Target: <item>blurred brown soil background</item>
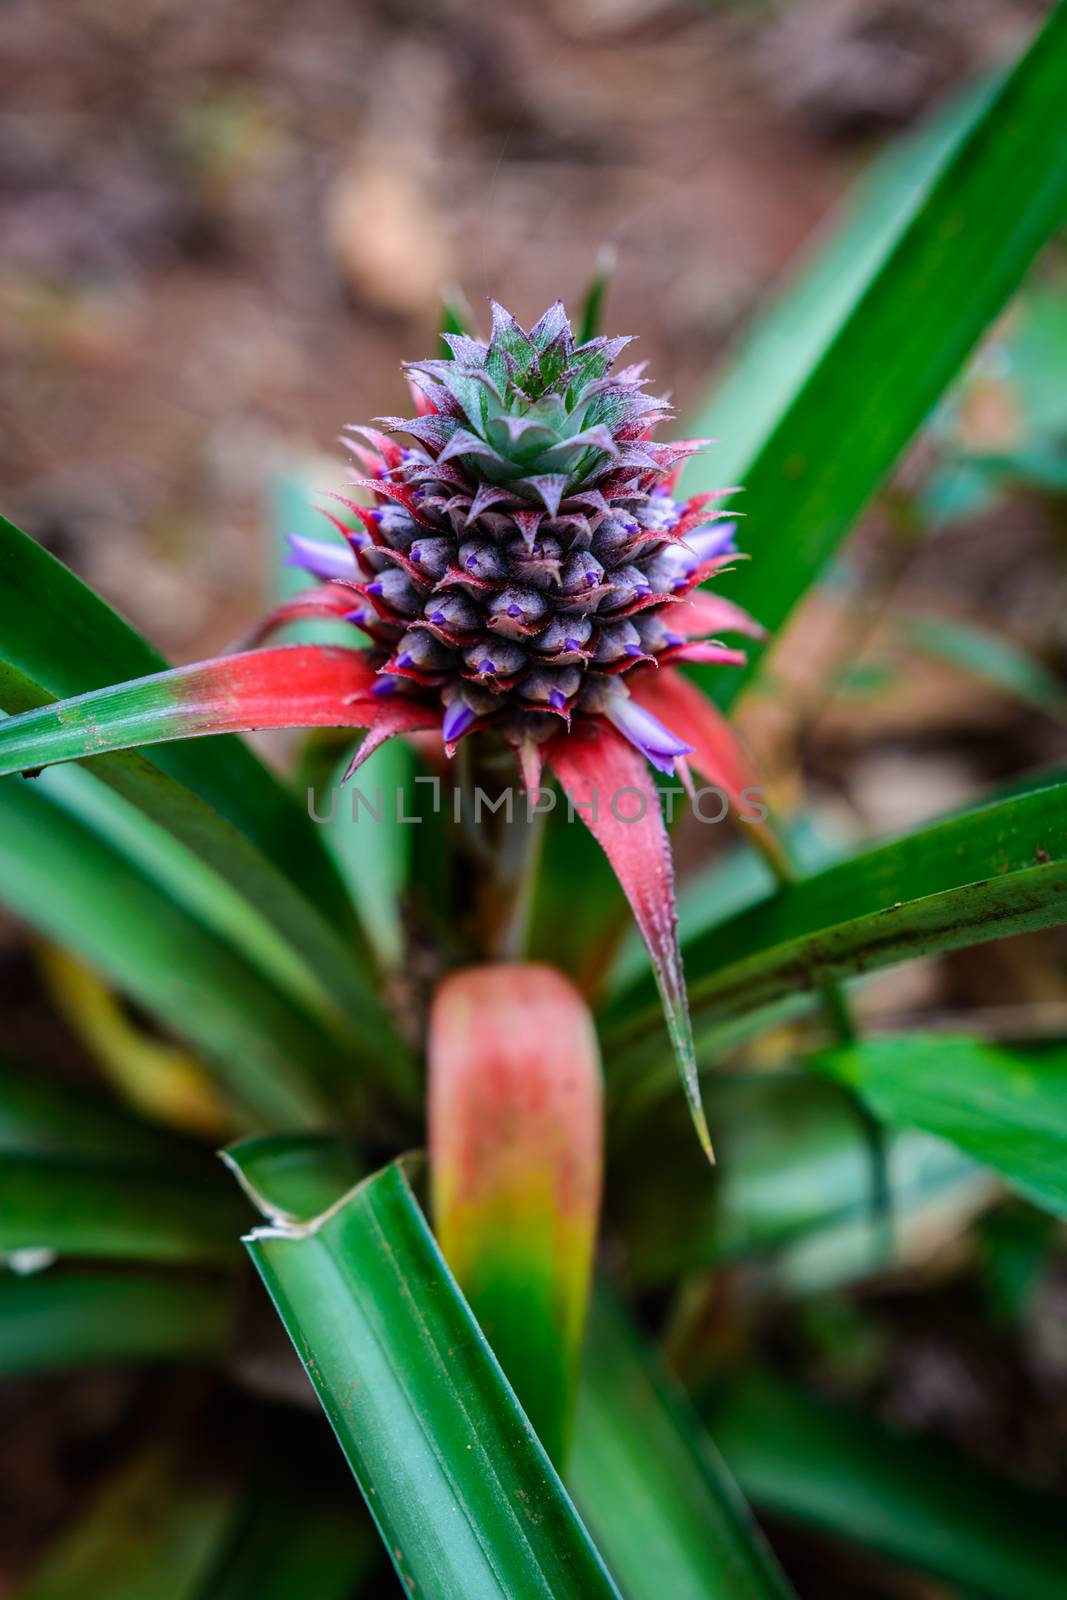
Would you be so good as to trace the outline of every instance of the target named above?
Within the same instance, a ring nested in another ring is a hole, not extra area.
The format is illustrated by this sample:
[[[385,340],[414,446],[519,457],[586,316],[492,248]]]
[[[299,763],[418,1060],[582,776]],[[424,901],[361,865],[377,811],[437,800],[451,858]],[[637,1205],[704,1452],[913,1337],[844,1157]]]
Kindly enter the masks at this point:
[[[429,0],[384,5],[232,0],[194,9],[168,0],[9,0],[0,13],[0,488],[4,509],[57,552],[178,659],[225,645],[260,608],[264,586],[263,495],[271,473],[300,450],[332,451],[341,424],[406,407],[398,360],[432,347],[441,282],[458,282],[479,314],[492,293],[529,319],[557,295],[576,303],[602,241],[620,250],[609,324],[639,334],[641,353],[684,408],[702,394],[721,352],[878,142],[1018,44],[1044,8],[1021,0],[688,4],[649,0],[559,0],[539,6]]]

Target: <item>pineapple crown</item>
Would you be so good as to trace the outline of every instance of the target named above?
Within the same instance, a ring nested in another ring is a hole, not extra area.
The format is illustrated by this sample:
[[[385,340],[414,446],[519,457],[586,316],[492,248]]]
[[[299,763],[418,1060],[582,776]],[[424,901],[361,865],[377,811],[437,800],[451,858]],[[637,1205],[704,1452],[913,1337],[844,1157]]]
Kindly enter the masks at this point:
[[[427,445],[440,464],[454,459],[471,482],[503,487],[555,514],[563,497],[594,487],[612,472],[657,470],[660,461],[640,441],[671,410],[664,399],[646,396],[640,364],[612,374],[612,365],[631,339],[598,337],[577,345],[562,303],[557,300],[528,332],[494,300],[492,330],[487,344],[463,334],[445,334],[453,358],[407,363],[406,368],[433,413],[393,424]]]
[[[706,441],[654,442],[651,431],[671,412],[666,400],[646,395],[642,365],[612,370],[629,338],[576,340],[561,302],[554,303],[528,332],[493,301],[491,337],[484,342],[464,334],[445,334],[452,357],[407,363],[418,415],[377,419],[382,428],[352,427],[348,444],[366,474],[354,479],[375,504],[343,500],[363,525],[357,532],[336,521],[349,549],[295,540],[292,560],[333,587],[298,601],[292,614],[341,614],[367,636],[380,699],[396,703],[395,718],[439,726],[448,752],[471,731],[492,727],[516,748],[527,782],[538,771],[543,754],[580,716],[609,721],[665,773],[691,748],[658,721],[633,695],[643,671],[683,661],[736,662],[744,657],[706,636],[717,629],[759,633],[752,621],[726,600],[691,592],[731,560],[735,524],[719,520],[711,494],[674,499],[675,468]],[[374,746],[369,737],[356,760]]]

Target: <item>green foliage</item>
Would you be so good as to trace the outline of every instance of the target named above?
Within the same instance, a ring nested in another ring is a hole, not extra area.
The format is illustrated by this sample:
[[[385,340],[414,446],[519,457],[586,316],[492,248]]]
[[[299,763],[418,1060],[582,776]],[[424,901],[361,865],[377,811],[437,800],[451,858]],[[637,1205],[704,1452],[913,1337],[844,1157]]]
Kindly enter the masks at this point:
[[[627,1175],[610,1197],[627,1243],[627,1269],[640,1286],[667,1286],[683,1275],[744,1264],[756,1265],[766,1287],[806,1296],[867,1278],[891,1265],[912,1266],[959,1233],[998,1196],[998,1186],[987,1170],[945,1141],[909,1129],[887,1136],[885,1158],[893,1227],[888,1235],[876,1210],[876,1180],[868,1131],[851,1095],[802,1071],[770,1075],[736,1074],[711,1077],[705,1094],[721,1147],[713,1182],[706,1182],[685,1121],[669,1098],[618,1131],[617,1166]],[[685,1214],[685,1229],[675,1224]]]
[[[214,1567],[188,1600],[293,1600],[297,1595],[322,1600],[349,1600],[365,1581],[374,1577],[378,1551],[370,1520],[358,1515],[342,1485],[326,1481],[304,1458],[300,1475],[294,1475],[283,1461],[268,1451],[266,1460],[256,1472],[244,1502],[220,1543]]]
[[[427,1596],[607,1596],[617,1592],[445,1265],[400,1168],[392,1167],[363,1183],[309,1225],[260,1227],[247,1237],[248,1249],[299,1352],[404,1584]],[[270,1215],[275,1203],[265,1194],[264,1209]]]
[[[1017,67],[912,155],[882,173],[852,223],[752,339],[730,377],[696,419],[692,431],[726,441],[699,469],[721,483],[744,485],[745,547],[754,557],[732,580],[730,595],[773,631],[779,629],[834,555],[838,545],[1050,236],[1067,222],[1067,169],[1062,122],[1062,86],[1067,69],[1067,12],[1060,4]],[[746,668],[704,674],[709,691],[727,705],[756,671],[761,654],[756,648]]]
[[[65,1600],[75,1594],[93,1595],[94,1600],[142,1600],[149,1593],[161,1600],[192,1600],[208,1573],[216,1549],[233,1514],[233,1487],[202,1464],[199,1477],[169,1451],[155,1450],[134,1459],[108,1481],[79,1520],[64,1532],[28,1583],[18,1590],[18,1600]]]
[[[589,1358],[580,1397],[575,1450],[568,1477],[579,1505],[628,1600],[653,1600],[662,1595],[699,1595],[711,1600],[786,1600],[792,1592],[759,1533],[715,1449],[678,1388],[627,1325],[621,1311],[602,1294],[594,1297],[589,1337]]]
[[[294,1004],[225,939],[211,931],[90,830],[74,811],[53,802],[50,791],[17,781],[0,784],[0,856],[6,904],[47,935],[84,953],[115,984],[204,1051],[244,1114],[306,1124],[321,1120],[329,1103],[322,1090],[322,1076],[336,1055],[337,1045],[304,1008]]]
[[[911,1035],[878,1038],[818,1056],[810,1064],[858,1092],[879,1119],[889,1124],[921,1128],[940,1135],[999,1172],[1024,1198],[1067,1219],[1067,1050],[1062,1046],[1013,1051],[964,1037]]]
[[[87,763],[94,777],[129,803],[125,816],[138,812],[167,831],[172,854],[179,844],[196,859],[190,870],[206,867],[229,885],[236,900],[247,905],[247,922],[266,921],[288,948],[290,964],[305,968],[304,985],[326,991],[325,1006],[346,1018],[347,1045],[370,1061],[397,1060],[403,1055],[358,954],[351,903],[319,832],[292,794],[234,737],[172,742],[149,755],[127,751],[99,756]],[[0,556],[5,576],[5,603],[0,618],[0,709],[16,713],[164,669],[167,663],[97,596],[32,540],[0,516]]]
[[[890,964],[1063,922],[1067,917],[1067,842],[1062,823],[1067,786],[1051,775],[1008,797],[974,808],[866,852],[790,887],[683,945],[695,1035],[706,1051],[728,1025],[751,1020],[779,1003],[815,995],[822,984],[856,976]],[[618,1074],[638,1075],[642,1097],[650,1092],[650,1066],[666,1054],[655,1041],[660,1022],[645,978],[615,997],[605,1016],[609,1058]]]
[[[846,1536],[986,1600],[1015,1600],[1021,1593],[1036,1600],[1053,1600],[1061,1593],[1067,1546],[1059,1503],[980,1471],[945,1450],[886,1431],[871,1417],[829,1408],[767,1374],[753,1374],[710,1410],[711,1425],[730,1466],[753,1501],[781,1515]]]
[[[179,791],[145,773],[145,758],[93,768],[125,792],[133,789],[145,808],[181,837],[197,837],[218,869],[235,873],[251,858],[233,838],[234,831],[253,846],[259,857],[279,870],[281,885],[300,886],[318,912],[331,914],[343,928],[349,915],[343,893],[314,829],[293,799],[241,741],[223,737],[209,742],[179,742],[154,752],[151,763],[181,787]],[[11,713],[163,670],[168,663],[110,608],[52,556],[0,516],[0,543],[5,581],[5,602],[0,630],[0,705]],[[203,804],[194,807],[185,790]],[[277,890],[279,877],[273,873],[270,883]]]
[[[0,1253],[52,1249],[68,1257],[85,1256],[167,1262],[210,1262],[232,1258],[232,1238],[241,1221],[241,1212],[215,1184],[203,1182],[203,1173],[146,1169],[129,1173],[113,1158],[95,1159],[0,1150]]]
[[[1054,674],[1018,647],[982,628],[927,616],[914,616],[905,620],[902,632],[907,643],[947,662],[1013,696],[1046,715],[1061,720],[1067,715],[1067,691]]]
[[[115,1269],[68,1268],[38,1259],[35,1271],[0,1272],[0,1375],[21,1375],[96,1364],[139,1363],[201,1363],[219,1359],[231,1333],[235,1310],[233,1294],[225,1279],[207,1274],[144,1268],[134,1273]]]

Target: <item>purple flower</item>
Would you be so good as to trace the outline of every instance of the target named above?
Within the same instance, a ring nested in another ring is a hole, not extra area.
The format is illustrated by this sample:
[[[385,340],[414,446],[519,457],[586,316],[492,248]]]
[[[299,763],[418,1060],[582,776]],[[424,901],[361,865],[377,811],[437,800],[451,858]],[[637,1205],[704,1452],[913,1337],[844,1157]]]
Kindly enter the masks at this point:
[[[610,695],[604,707],[604,714],[621,734],[643,754],[653,767],[666,774],[673,775],[677,758],[691,753],[693,747],[678,737],[652,714],[623,693]]]
[[[285,558],[285,564],[301,568],[316,577],[324,580],[343,579],[354,579],[359,575],[353,550],[338,543],[320,541],[291,533],[286,536],[291,551]]]

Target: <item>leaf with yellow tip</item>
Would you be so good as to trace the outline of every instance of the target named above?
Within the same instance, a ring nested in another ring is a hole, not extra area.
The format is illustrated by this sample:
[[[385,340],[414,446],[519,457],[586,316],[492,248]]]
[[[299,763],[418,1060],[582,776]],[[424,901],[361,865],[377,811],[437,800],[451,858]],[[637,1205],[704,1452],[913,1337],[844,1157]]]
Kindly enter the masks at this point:
[[[115,991],[72,952],[43,941],[37,947],[38,960],[57,1006],[94,1056],[104,1075],[128,1104],[147,1117],[193,1133],[214,1137],[230,1128],[233,1115],[198,1057],[187,1047],[151,1036],[132,1020]]]

